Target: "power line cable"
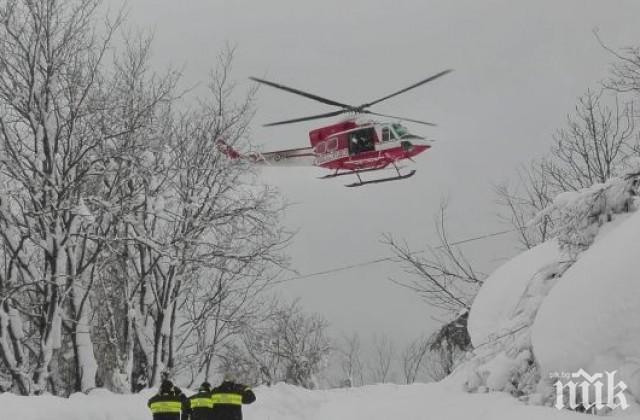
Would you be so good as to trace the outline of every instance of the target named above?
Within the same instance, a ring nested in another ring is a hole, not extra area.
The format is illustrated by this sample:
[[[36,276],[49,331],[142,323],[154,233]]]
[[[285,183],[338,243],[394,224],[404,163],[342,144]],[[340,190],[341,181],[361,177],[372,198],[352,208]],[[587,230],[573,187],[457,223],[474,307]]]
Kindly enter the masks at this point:
[[[388,261],[392,261],[397,260],[397,257],[382,257],[348,265],[336,267],[303,275],[300,275],[284,279],[271,282],[272,285],[321,276],[338,272],[344,271]],[[448,243],[449,246],[453,246],[490,238],[517,231],[519,229],[509,229],[507,230],[500,231],[460,240]],[[424,250],[412,252],[409,254],[417,254],[425,252]],[[441,245],[434,248],[435,249],[443,248],[446,245]]]

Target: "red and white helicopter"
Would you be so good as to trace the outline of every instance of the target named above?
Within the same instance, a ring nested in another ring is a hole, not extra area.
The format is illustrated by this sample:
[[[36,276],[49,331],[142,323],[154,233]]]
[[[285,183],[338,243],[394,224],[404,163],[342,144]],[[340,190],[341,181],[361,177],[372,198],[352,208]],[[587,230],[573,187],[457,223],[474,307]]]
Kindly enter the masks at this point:
[[[434,126],[435,124],[423,121],[373,112],[367,108],[434,80],[452,71],[445,70],[398,91],[375,100],[358,106],[353,106],[328,99],[296,89],[254,77],[249,79],[260,83],[330,105],[340,107],[336,111],[266,124],[265,126],[271,126],[294,123],[336,116],[343,114],[352,114],[346,120],[309,131],[310,147],[281,150],[264,153],[241,154],[223,142],[219,142],[220,149],[231,158],[246,158],[258,163],[285,166],[317,166],[332,170],[332,174],[325,175],[322,179],[352,174],[356,175],[359,181],[345,186],[352,187],[397,180],[409,178],[415,174],[415,169],[402,175],[396,163],[406,159],[411,160],[415,156],[431,148],[431,142],[423,137],[412,134],[400,123],[383,123],[372,121],[365,121],[356,117],[360,114],[365,114],[384,117],[426,125]],[[397,176],[362,181],[360,173],[381,170],[391,166],[397,171]]]

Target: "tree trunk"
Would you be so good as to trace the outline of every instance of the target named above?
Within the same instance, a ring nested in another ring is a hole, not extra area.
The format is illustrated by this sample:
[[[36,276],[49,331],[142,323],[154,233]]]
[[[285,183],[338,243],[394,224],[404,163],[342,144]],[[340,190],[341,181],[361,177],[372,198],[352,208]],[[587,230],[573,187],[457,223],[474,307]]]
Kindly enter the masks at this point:
[[[97,362],[95,358],[91,333],[89,302],[78,289],[75,285],[71,287],[72,298],[70,303],[73,311],[76,322],[73,323],[73,332],[72,337],[75,356],[76,388],[77,391],[86,392],[96,387],[95,381],[97,369]]]
[[[15,323],[8,304],[5,300],[3,307],[0,307],[0,358],[9,371],[13,380],[19,391],[23,395],[30,395],[33,391],[33,385],[25,369],[25,360],[23,352],[22,344],[20,340],[22,332]]]

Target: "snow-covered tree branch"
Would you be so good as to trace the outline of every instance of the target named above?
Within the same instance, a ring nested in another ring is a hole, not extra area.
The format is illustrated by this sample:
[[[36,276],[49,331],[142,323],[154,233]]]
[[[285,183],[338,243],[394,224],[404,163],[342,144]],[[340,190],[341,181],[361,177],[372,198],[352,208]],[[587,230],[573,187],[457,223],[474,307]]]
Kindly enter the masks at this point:
[[[246,162],[228,160],[216,147],[220,138],[232,146],[247,142],[247,127],[253,115],[254,88],[241,93],[231,77],[232,49],[220,54],[207,91],[192,106],[177,89],[180,73],[171,69],[159,74],[150,70],[152,38],[122,32],[122,13],[100,25],[99,0],[15,0],[0,4],[0,200],[0,244],[2,272],[0,276],[0,369],[11,377],[9,388],[24,393],[87,391],[96,386],[96,379],[119,391],[129,391],[142,384],[157,384],[162,371],[185,369],[185,359],[196,360],[203,376],[208,377],[217,347],[237,326],[277,270],[287,261],[281,252],[289,237],[278,223],[283,205],[276,190],[260,185]],[[115,37],[122,33],[121,49],[115,49]],[[207,331],[215,323],[213,337]]]

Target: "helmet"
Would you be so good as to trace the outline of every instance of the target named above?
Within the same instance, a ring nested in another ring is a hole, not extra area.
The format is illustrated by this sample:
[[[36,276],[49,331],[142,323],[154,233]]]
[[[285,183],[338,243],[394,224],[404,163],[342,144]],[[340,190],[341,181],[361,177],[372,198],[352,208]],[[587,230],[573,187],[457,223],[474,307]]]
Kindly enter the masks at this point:
[[[167,394],[172,392],[174,387],[172,382],[168,380],[164,379],[166,380],[163,380],[160,386],[160,392],[163,393]]]
[[[211,385],[210,383],[205,381],[200,385],[199,390],[201,392],[207,392],[211,391]]]

